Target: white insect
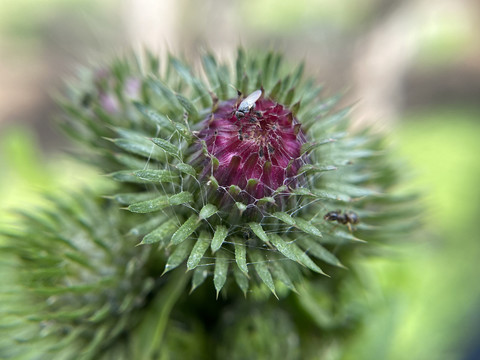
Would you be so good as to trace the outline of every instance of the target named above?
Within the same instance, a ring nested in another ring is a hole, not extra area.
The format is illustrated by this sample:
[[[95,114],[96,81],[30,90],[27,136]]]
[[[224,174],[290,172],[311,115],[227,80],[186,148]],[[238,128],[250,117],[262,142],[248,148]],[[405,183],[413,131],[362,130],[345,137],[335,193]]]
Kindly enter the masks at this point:
[[[262,93],[262,90],[256,90],[253,92],[244,99],[239,105],[237,110],[235,114],[237,118],[242,118],[253,109],[255,108],[255,104],[257,100],[261,97]]]

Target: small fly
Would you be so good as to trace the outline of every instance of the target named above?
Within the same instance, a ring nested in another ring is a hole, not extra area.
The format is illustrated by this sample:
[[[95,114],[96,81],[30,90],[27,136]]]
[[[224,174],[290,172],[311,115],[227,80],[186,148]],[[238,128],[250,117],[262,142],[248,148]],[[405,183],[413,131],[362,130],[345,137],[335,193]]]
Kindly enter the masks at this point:
[[[255,104],[257,100],[261,97],[262,93],[262,90],[256,90],[249,95],[239,104],[238,108],[235,113],[235,114],[237,118],[241,118],[245,117],[247,113],[248,113],[255,108]]]

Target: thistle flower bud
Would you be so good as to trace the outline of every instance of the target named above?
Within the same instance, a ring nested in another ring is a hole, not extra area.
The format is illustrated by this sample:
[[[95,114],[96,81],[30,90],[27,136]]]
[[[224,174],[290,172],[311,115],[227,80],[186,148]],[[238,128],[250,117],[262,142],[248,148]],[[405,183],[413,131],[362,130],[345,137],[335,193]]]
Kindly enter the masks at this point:
[[[66,113],[64,129],[84,145],[85,151],[91,151],[88,159],[121,184],[121,191],[113,197],[132,213],[143,214],[143,220],[135,228],[150,228],[149,232],[139,236],[139,243],[146,246],[158,245],[166,257],[165,273],[182,265],[193,272],[192,291],[212,276],[217,293],[234,281],[245,294],[259,284],[264,284],[274,295],[279,287],[296,290],[295,284],[315,273],[326,276],[326,271],[334,275],[344,267],[341,260],[348,260],[352,251],[365,241],[382,241],[393,238],[396,229],[405,229],[404,218],[397,216],[399,206],[409,209],[411,197],[395,195],[391,192],[397,182],[398,173],[385,152],[380,138],[366,133],[348,134],[348,109],[335,109],[339,96],[320,98],[321,88],[303,76],[303,64],[293,69],[283,63],[281,55],[273,53],[250,57],[240,48],[234,68],[220,62],[210,53],[203,57],[203,73],[195,73],[189,65],[170,55],[162,71],[157,57],[147,54],[147,62],[124,60],[113,62],[108,72],[113,77],[99,86],[93,77],[82,84],[83,91],[71,91],[71,97],[63,102]],[[114,115],[106,114],[102,101],[102,93],[116,93],[119,112]],[[83,106],[82,100],[88,94],[93,100],[88,107]],[[335,211],[338,221],[325,215]],[[138,79],[139,83],[132,85],[131,79]],[[135,98],[131,94],[131,88],[135,88]]]

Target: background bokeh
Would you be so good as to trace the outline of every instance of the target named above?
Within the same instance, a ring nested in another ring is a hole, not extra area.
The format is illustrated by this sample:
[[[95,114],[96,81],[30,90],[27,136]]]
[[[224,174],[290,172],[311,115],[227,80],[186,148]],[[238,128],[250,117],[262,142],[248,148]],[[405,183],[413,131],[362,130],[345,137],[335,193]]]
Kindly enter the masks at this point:
[[[9,208],[31,206],[39,202],[38,192],[78,186],[95,176],[92,170],[82,167],[61,154],[71,145],[52,126],[56,110],[52,95],[61,89],[62,79],[73,75],[78,67],[107,59],[133,48],[139,50],[146,47],[161,53],[182,53],[193,59],[204,48],[212,49],[226,58],[232,57],[238,44],[249,48],[281,50],[293,62],[305,60],[308,73],[325,83],[329,93],[346,92],[344,103],[357,103],[352,115],[355,128],[367,125],[387,133],[392,142],[395,155],[404,159],[408,186],[423,191],[424,228],[415,239],[406,238],[389,258],[379,258],[368,261],[381,285],[376,293],[367,297],[372,316],[349,351],[348,359],[480,359],[480,242],[478,221],[480,212],[480,3],[476,0],[372,0],[350,1],[328,0],[202,0],[7,0],[0,3],[0,223],[12,220]]]

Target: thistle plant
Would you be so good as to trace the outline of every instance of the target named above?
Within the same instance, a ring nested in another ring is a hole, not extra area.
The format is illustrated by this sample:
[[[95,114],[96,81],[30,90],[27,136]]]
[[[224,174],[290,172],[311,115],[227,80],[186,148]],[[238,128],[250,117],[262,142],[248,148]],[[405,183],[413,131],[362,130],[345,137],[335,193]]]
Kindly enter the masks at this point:
[[[278,53],[251,55],[240,49],[233,67],[206,53],[199,63],[190,64],[170,55],[162,66],[156,56],[146,53],[144,62],[134,55],[93,70],[84,70],[60,100],[65,112],[59,125],[82,145],[79,155],[117,182],[115,191],[101,194],[107,199],[100,201],[90,194],[73,202],[75,211],[55,197],[55,206],[45,212],[48,221],[38,219],[24,224],[25,231],[7,236],[7,247],[24,270],[31,266],[36,270],[20,278],[21,296],[32,290],[38,297],[31,299],[34,314],[27,330],[31,332],[41,329],[55,338],[67,332],[75,346],[46,346],[47,351],[63,350],[62,358],[73,358],[78,351],[88,358],[112,357],[119,358],[189,358],[174,351],[200,350],[212,336],[217,339],[214,354],[223,359],[232,348],[238,358],[271,357],[280,352],[289,358],[317,356],[322,346],[337,346],[362,318],[361,311],[353,312],[354,290],[366,285],[355,274],[361,258],[375,250],[375,243],[389,243],[411,227],[412,197],[395,192],[400,174],[385,148],[383,138],[367,131],[349,134],[348,117],[350,108],[336,109],[340,95],[321,99],[322,87],[303,75],[304,66],[290,67]],[[166,319],[176,318],[167,302],[151,300],[172,294],[180,319],[193,327],[203,319],[190,309],[208,308],[215,319],[216,330],[192,332],[192,346],[175,346],[173,322],[166,331]],[[279,332],[290,340],[279,346],[278,340]],[[182,287],[189,280],[191,296]],[[15,311],[25,321],[25,309]],[[212,295],[218,298],[216,307],[209,300]],[[318,344],[319,337],[332,340]],[[253,308],[266,309],[257,315]],[[66,272],[55,273],[59,266]]]

